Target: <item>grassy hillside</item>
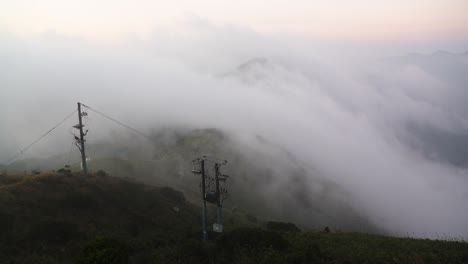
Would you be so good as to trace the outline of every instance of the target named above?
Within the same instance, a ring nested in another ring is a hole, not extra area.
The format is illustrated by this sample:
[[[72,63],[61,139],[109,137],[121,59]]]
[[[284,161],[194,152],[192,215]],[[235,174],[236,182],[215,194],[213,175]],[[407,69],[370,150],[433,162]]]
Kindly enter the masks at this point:
[[[326,232],[301,232],[295,225],[278,222],[260,222],[253,216],[225,211],[225,222],[226,232],[219,236],[210,232],[210,240],[204,243],[200,241],[200,208],[186,201],[182,193],[166,187],[153,187],[139,183],[133,180],[102,175],[92,175],[86,178],[76,174],[44,174],[28,176],[0,176],[0,263],[468,263],[468,243],[396,238],[356,233]],[[215,214],[210,212],[209,224]]]
[[[144,140],[127,135],[114,138],[112,142],[96,142],[88,139],[87,152],[91,159],[88,163],[88,168],[92,171],[104,170],[113,176],[128,177],[151,185],[170,186],[184,192],[187,199],[191,201],[198,201],[200,178],[192,174],[192,160],[203,155],[229,160],[228,166],[223,167],[223,172],[231,176],[228,183],[228,190],[233,194],[226,202],[226,208],[237,208],[254,214],[258,217],[293,222],[304,228],[314,228],[321,229],[328,226],[341,230],[382,233],[376,226],[359,213],[359,203],[354,203],[350,194],[339,185],[327,179],[317,171],[306,170],[295,158],[292,154],[260,137],[256,137],[248,144],[237,141],[227,133],[214,129],[189,130],[168,128],[156,131],[151,135],[151,141]],[[9,170],[22,172],[26,169],[56,170],[65,165],[69,156],[66,154],[45,160],[22,160],[10,165]],[[72,165],[73,172],[80,170],[79,160],[77,156]],[[209,173],[213,174],[213,164],[208,164]]]
[[[296,160],[292,154],[260,137],[255,138],[251,144],[247,145],[236,141],[227,134],[215,129],[204,129],[187,131],[166,130],[155,134],[151,156],[143,158],[137,154],[139,149],[129,145],[91,160],[88,166],[95,171],[103,169],[116,176],[130,176],[149,184],[171,186],[183,191],[189,200],[198,199],[199,195],[199,178],[191,173],[191,160],[197,157],[208,154],[212,157],[220,157],[229,161],[228,166],[223,167],[223,172],[231,176],[228,183],[228,189],[233,194],[226,203],[227,208],[240,208],[264,218],[272,218],[281,221],[292,221],[305,228],[323,228],[327,226],[332,226],[342,230],[363,231],[376,233],[380,231],[373,224],[358,213],[358,204],[353,203],[349,193],[337,184],[325,178],[317,171],[308,171]],[[105,152],[106,146],[99,145],[100,152]],[[212,169],[212,164],[208,164],[207,168]]]
[[[176,241],[196,233],[199,225],[199,209],[185,201],[183,194],[172,189],[152,187],[124,179],[107,176],[91,176],[85,179],[81,175],[42,174],[33,176],[13,177],[2,177],[0,183],[0,231],[1,241],[0,259],[23,260],[23,256],[36,256],[35,263],[42,263],[45,257],[49,256],[60,263],[69,262],[79,255],[86,242],[100,236],[109,236],[122,238],[131,245],[132,254],[138,255],[140,250],[144,252],[149,245]]]

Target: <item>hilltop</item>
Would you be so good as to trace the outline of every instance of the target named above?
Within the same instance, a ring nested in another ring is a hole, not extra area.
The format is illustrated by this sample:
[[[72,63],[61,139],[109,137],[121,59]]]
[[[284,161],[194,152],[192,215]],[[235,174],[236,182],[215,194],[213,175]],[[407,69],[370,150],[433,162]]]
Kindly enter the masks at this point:
[[[167,187],[150,186],[127,179],[98,174],[85,178],[79,174],[64,173],[60,174],[43,173],[38,175],[20,176],[0,176],[0,258],[3,263],[289,263],[464,263],[468,260],[468,243],[395,238],[359,233],[325,232],[302,232],[292,223],[258,221],[254,216],[225,212],[226,232],[219,236],[210,232],[210,241],[204,243],[200,241],[200,208],[187,201],[182,193]]]
[[[72,262],[79,254],[87,242],[97,237],[111,236],[120,238],[131,244],[132,255],[138,255],[151,245],[155,246],[162,243],[173,243],[196,232],[199,225],[198,208],[186,201],[183,194],[168,187],[153,187],[125,179],[101,175],[92,175],[86,178],[79,174],[42,174],[30,176],[15,177],[2,176],[0,183],[0,201],[1,243],[0,260],[15,260],[19,262],[40,263],[52,262],[63,263]]]

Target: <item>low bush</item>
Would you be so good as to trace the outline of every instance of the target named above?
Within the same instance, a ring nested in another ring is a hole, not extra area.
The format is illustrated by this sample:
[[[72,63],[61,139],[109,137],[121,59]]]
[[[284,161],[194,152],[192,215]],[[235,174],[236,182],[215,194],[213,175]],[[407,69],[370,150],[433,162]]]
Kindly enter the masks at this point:
[[[82,254],[77,262],[79,264],[125,264],[129,263],[129,249],[127,244],[116,238],[110,237],[99,237],[92,241],[87,244],[82,253]]]

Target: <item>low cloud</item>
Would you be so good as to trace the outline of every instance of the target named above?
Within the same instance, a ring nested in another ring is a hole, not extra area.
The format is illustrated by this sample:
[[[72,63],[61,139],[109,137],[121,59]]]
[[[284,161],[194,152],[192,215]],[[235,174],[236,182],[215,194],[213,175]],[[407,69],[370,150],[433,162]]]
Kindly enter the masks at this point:
[[[215,26],[205,21],[187,24],[187,33],[171,34],[157,31],[149,40],[133,39],[118,47],[103,47],[51,33],[32,38],[24,38],[3,34],[0,46],[0,120],[2,127],[0,134],[0,158],[4,160],[73,110],[77,100],[120,118],[143,130],[175,125],[197,128],[217,128],[229,132],[240,142],[247,144],[259,136],[290,152],[311,176],[319,170],[320,176],[335,182],[353,196],[353,207],[377,226],[389,232],[433,237],[444,235],[454,238],[466,238],[468,234],[468,170],[461,157],[463,150],[444,147],[447,140],[454,146],[464,144],[468,136],[468,109],[465,103],[467,98],[468,54],[440,52],[431,54],[414,54],[386,59],[343,61],[329,50],[314,50],[292,38],[262,35],[248,29],[229,26]],[[61,130],[24,155],[38,156],[64,152],[70,144],[70,135]],[[95,121],[96,138],[105,138],[113,126]]]

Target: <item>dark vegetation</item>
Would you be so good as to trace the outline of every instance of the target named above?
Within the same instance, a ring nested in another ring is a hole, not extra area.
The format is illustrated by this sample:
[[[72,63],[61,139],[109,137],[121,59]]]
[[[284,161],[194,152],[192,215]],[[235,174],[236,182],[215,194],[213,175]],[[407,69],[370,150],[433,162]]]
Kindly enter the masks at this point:
[[[169,188],[157,188],[116,177],[92,175],[86,179],[79,174],[60,173],[51,175],[44,174],[18,177],[3,176],[0,181],[0,260],[10,260],[14,263],[66,263],[70,263],[84,251],[86,245],[97,238],[114,237],[128,246],[130,256],[134,259],[138,256],[148,254],[148,250],[192,236],[197,237],[199,223],[198,208],[186,202],[182,193]],[[99,243],[96,242],[94,248],[99,249]],[[104,240],[103,244],[109,243]]]
[[[5,175],[0,176],[0,263],[169,263],[362,263],[468,263],[468,243],[388,237],[356,233],[327,232],[323,231],[303,232],[292,223],[272,222],[263,223],[250,214],[225,212],[225,233],[218,235],[210,232],[210,241],[203,243],[200,239],[200,209],[187,201],[182,193],[167,187],[152,187],[127,179],[112,177],[103,172],[84,178],[79,174],[63,171],[55,174],[42,174],[17,177]]]

